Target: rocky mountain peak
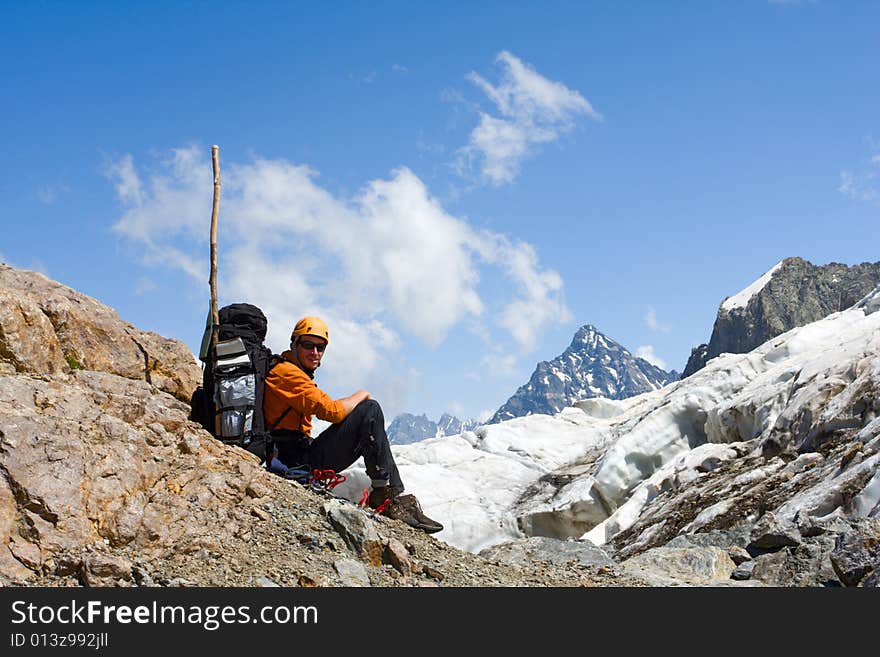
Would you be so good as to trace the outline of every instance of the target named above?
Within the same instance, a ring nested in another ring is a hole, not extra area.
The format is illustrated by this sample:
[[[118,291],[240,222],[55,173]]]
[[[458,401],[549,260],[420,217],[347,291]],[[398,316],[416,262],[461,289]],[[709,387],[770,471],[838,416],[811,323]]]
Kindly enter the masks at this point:
[[[496,413],[489,423],[493,423],[534,413],[554,414],[580,400],[595,397],[621,399],[657,389],[678,378],[677,372],[667,372],[632,354],[625,348],[590,324],[585,324],[577,330],[570,345],[561,355],[550,361],[539,362],[528,383],[521,387]]]
[[[462,420],[448,413],[444,413],[438,422],[431,421],[425,414],[415,415],[408,413],[401,413],[393,419],[386,430],[390,443],[397,445],[409,444],[430,438],[454,435],[474,428],[479,424],[474,420]]]
[[[723,353],[747,353],[770,339],[796,327],[803,326],[850,307],[880,284],[880,263],[863,263],[853,266],[837,263],[817,266],[799,257],[790,257],[783,260],[739,293],[727,298],[720,304],[709,342],[693,349],[682,377],[687,377],[705,366],[707,361]]]

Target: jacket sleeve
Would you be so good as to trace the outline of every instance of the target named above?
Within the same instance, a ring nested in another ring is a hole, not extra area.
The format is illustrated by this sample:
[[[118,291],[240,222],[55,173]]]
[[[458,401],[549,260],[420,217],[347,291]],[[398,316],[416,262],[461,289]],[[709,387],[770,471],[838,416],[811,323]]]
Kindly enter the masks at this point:
[[[292,367],[281,373],[278,368],[272,371],[267,379],[267,385],[270,385],[274,393],[280,397],[284,403],[303,416],[316,416],[322,420],[334,423],[341,421],[348,415],[341,401],[335,400],[319,389],[315,383],[304,373]]]
[[[338,400],[334,400],[328,395],[319,389],[313,381],[308,381],[306,390],[303,396],[305,414],[314,415],[320,419],[332,423],[338,423],[345,419],[347,413],[342,403]]]

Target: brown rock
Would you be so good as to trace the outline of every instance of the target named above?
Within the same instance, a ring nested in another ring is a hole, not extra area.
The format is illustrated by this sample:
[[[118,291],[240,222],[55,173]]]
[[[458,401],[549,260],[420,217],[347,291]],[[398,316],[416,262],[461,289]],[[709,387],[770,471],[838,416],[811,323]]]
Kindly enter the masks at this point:
[[[391,564],[402,576],[407,577],[412,575],[413,569],[408,552],[402,543],[394,538],[390,538],[383,553],[383,562]]]
[[[22,583],[26,582],[34,577],[34,571],[26,567],[17,559],[13,555],[10,550],[8,545],[0,545],[0,582],[2,582],[3,578],[7,578],[13,582],[18,583]]]
[[[9,549],[13,556],[26,567],[37,571],[42,565],[42,555],[39,547],[28,541],[19,537],[13,537],[9,543]]]
[[[188,406],[144,383],[104,373],[81,371],[73,375],[33,376],[0,374],[0,472],[0,544],[7,545],[20,517],[27,517],[33,544],[43,548],[43,560],[106,539],[112,547],[131,546],[149,551],[172,547],[181,550],[222,540],[239,527],[229,514],[237,512],[246,497],[247,481],[254,490],[271,491],[263,482],[270,477],[244,451],[222,445],[186,420]],[[181,453],[176,447],[180,440],[197,441],[198,449],[192,454]],[[176,439],[165,444],[155,444],[157,425]]]
[[[142,331],[121,320],[114,310],[85,295],[34,272],[14,269],[0,264],[0,360],[10,364],[15,371],[48,374],[81,369],[107,372],[128,378],[144,380],[186,402],[201,379],[201,370],[197,360],[182,342],[165,338],[155,333]]]
[[[118,580],[129,581],[132,576],[132,563],[127,559],[117,555],[96,553],[88,556],[82,562],[82,578],[85,585],[90,587],[105,586],[111,586],[117,584]]]
[[[435,568],[429,565],[424,565],[423,569],[425,574],[429,577],[441,581],[446,577],[442,572]]]
[[[8,484],[4,478],[0,478],[0,545],[5,545],[11,536],[16,525],[17,506],[12,492]]]
[[[24,298],[12,291],[0,287],[0,359],[10,364],[13,370],[19,372],[27,371],[52,373],[64,371],[68,367],[51,323],[37,303],[28,298]]]

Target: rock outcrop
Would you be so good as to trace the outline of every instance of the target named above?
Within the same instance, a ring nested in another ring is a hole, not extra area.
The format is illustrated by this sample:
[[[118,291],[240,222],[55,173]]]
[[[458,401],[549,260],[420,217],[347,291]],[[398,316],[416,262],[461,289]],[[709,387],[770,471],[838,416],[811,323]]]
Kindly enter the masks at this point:
[[[16,269],[0,264],[0,372],[46,374],[85,370],[106,372],[130,379],[142,380],[186,402],[202,379],[198,361],[182,342],[165,338],[155,333],[142,331],[119,319],[116,311],[97,301],[38,273]]]
[[[709,343],[694,348],[682,375],[684,378],[703,368],[707,361],[723,353],[746,353],[773,338],[795,327],[803,326],[850,307],[880,284],[880,263],[864,263],[851,267],[838,263],[816,266],[798,256],[783,260],[771,270],[771,274],[753,294],[726,298],[720,305]]]

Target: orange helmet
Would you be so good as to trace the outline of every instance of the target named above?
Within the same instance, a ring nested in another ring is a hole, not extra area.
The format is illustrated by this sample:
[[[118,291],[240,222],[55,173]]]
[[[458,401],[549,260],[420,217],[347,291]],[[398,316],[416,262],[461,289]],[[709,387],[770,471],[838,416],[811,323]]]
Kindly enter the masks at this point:
[[[329,331],[325,322],[321,319],[315,316],[305,316],[297,322],[291,335],[291,342],[294,342],[299,336],[308,335],[323,338],[329,345]]]

